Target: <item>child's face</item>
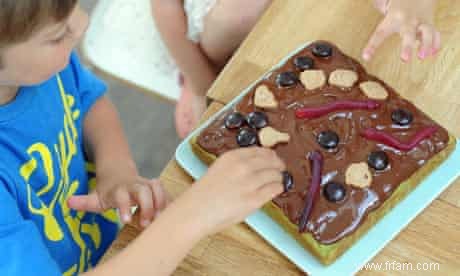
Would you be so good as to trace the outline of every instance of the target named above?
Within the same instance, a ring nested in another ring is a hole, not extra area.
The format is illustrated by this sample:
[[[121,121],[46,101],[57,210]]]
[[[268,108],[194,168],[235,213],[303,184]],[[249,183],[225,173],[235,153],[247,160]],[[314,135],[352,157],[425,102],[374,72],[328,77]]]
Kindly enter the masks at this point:
[[[78,4],[68,18],[62,22],[48,25],[36,32],[26,41],[12,46],[2,51],[2,57],[3,67],[0,71],[0,86],[20,86],[35,85],[47,80],[67,66],[72,50],[77,44],[87,29],[88,23],[88,17]]]

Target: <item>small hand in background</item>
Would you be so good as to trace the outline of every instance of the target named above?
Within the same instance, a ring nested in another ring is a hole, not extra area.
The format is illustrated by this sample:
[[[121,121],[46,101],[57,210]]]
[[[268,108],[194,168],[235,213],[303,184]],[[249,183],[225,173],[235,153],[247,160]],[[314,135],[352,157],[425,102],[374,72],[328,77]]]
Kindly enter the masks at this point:
[[[436,4],[436,0],[375,0],[375,7],[384,14],[384,19],[380,22],[375,31],[372,35],[367,45],[363,51],[363,60],[370,60],[379,46],[391,35],[395,33],[399,34],[402,40],[402,44],[400,57],[405,62],[410,61],[414,50],[419,40],[418,58],[423,59],[435,55],[440,50],[441,44],[441,39],[440,32],[434,27],[434,12]]]

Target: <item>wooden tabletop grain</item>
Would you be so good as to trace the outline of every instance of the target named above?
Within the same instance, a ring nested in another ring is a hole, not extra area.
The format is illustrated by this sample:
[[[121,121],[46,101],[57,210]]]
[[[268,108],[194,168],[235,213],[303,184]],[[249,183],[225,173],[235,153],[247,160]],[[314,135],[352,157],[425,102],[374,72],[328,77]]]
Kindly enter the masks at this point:
[[[401,94],[412,101],[456,136],[460,136],[460,44],[460,0],[440,0],[436,15],[436,24],[442,33],[443,47],[437,58],[403,64],[399,59],[399,42],[396,36],[384,44],[372,62],[364,63],[360,58],[361,51],[380,18],[369,0],[274,0],[271,6],[216,81],[208,95],[215,101],[204,115],[204,119],[217,111],[286,55],[304,42],[322,39],[332,41],[348,54],[363,62],[368,71],[382,79],[392,86]],[[380,263],[395,262],[413,265],[414,271],[363,271],[357,275],[460,275],[460,179],[453,184],[371,261]],[[174,275],[303,275],[298,269],[245,225],[241,224],[201,241],[181,264]],[[193,180],[172,160],[162,174],[161,179],[173,196],[177,196],[191,184]],[[107,258],[121,250],[141,232],[134,227],[126,226],[106,256]],[[440,271],[415,271],[417,263],[438,263]]]

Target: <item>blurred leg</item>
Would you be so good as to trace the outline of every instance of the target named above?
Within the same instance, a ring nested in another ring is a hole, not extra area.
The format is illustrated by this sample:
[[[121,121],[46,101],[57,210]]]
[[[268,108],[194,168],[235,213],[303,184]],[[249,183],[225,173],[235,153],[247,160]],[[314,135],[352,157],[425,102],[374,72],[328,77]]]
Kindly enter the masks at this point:
[[[208,15],[204,18],[204,31],[201,36],[201,46],[204,52],[209,58],[218,68],[222,68],[227,62],[252,29],[271,2],[271,0],[254,0],[250,1],[244,0],[218,0]]]

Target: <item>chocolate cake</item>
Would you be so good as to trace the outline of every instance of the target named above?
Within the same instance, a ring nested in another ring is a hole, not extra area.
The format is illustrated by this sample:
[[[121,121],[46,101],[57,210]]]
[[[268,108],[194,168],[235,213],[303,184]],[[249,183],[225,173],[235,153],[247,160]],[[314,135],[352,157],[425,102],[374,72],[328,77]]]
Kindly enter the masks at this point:
[[[400,96],[387,84],[366,72],[363,66],[329,42],[317,41],[301,50],[255,85],[234,108],[213,122],[191,141],[194,152],[204,161],[209,164],[225,152],[241,147],[260,146],[273,148],[288,167],[284,175],[285,192],[264,206],[263,210],[269,215],[324,264],[331,263],[412,190],[454,150],[455,140],[447,131],[408,101]]]

